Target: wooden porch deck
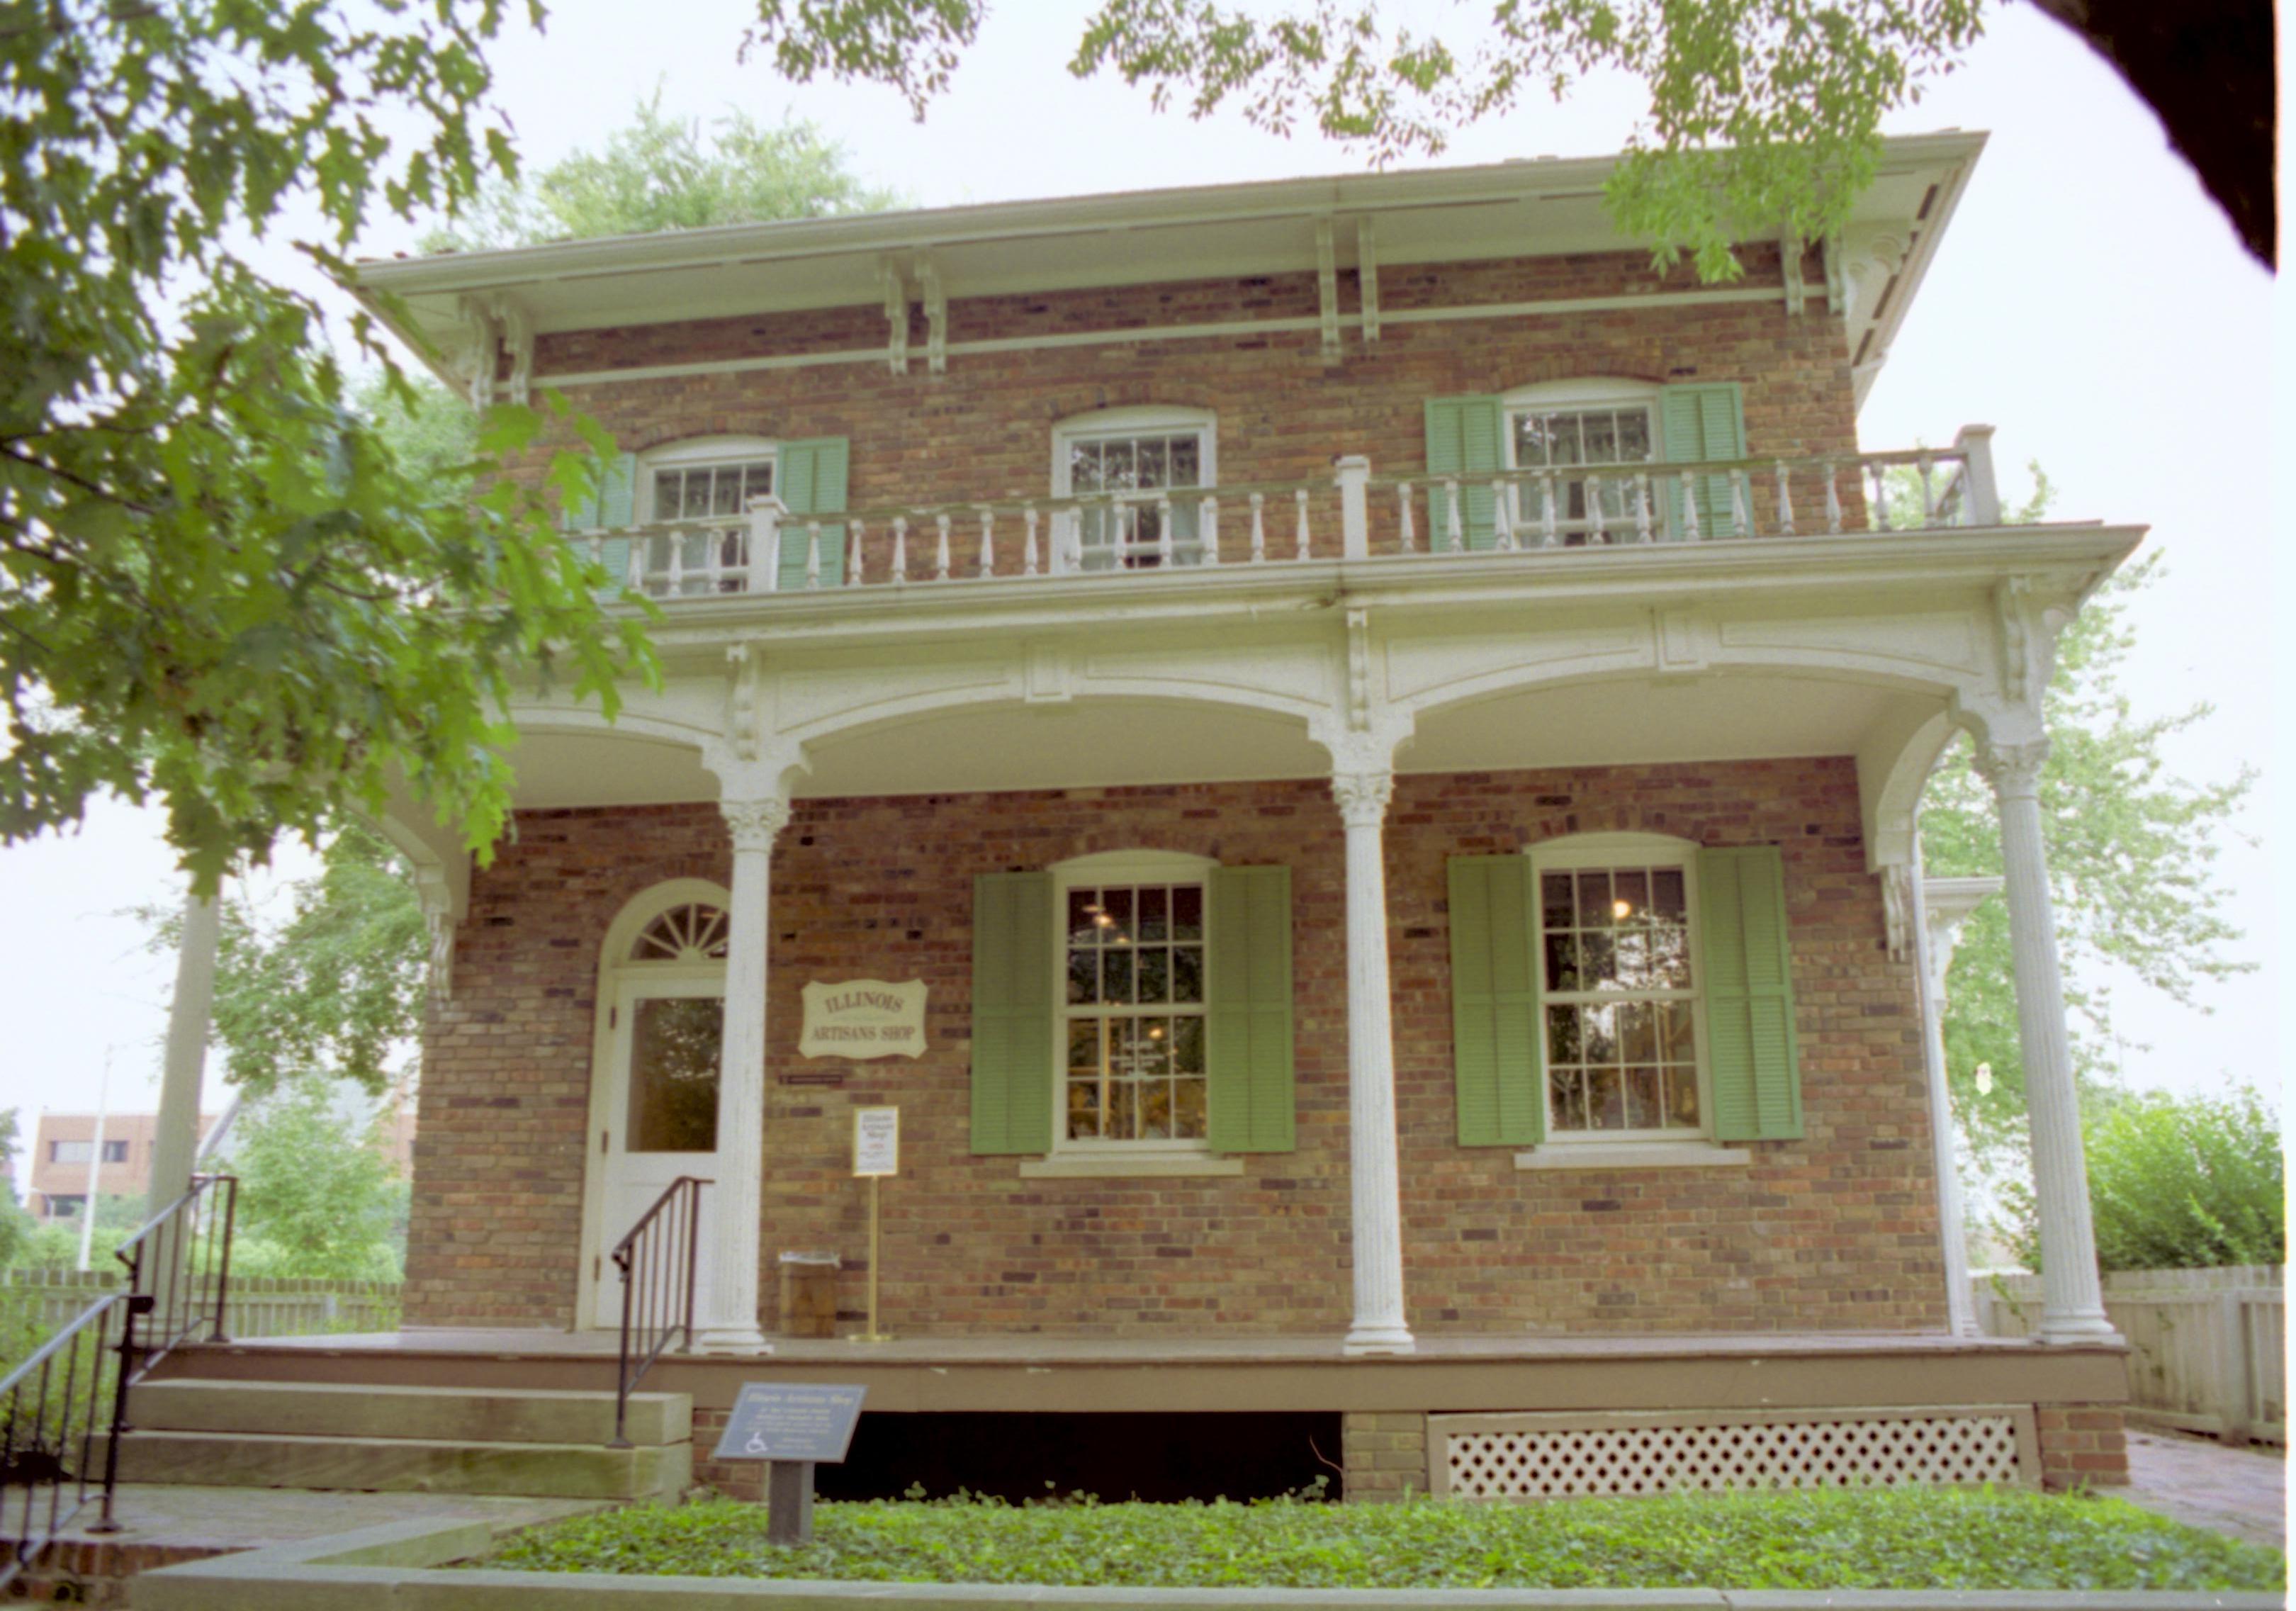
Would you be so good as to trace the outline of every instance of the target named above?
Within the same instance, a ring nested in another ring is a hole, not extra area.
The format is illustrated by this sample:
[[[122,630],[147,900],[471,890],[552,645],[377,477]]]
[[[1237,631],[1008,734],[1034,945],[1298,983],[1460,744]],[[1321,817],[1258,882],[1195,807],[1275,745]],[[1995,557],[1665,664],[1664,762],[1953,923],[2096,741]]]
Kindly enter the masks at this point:
[[[1134,1337],[1000,1335],[902,1337],[874,1344],[845,1339],[777,1339],[765,1356],[667,1355],[645,1378],[646,1390],[691,1393],[698,1410],[727,1407],[744,1381],[836,1381],[868,1385],[872,1410],[923,1412],[1451,1411],[1892,1407],[1990,1403],[2120,1403],[2127,1398],[2125,1348],[1918,1333],[1785,1333],[1652,1336],[1474,1335],[1423,1337],[1413,1355],[1347,1357],[1336,1334]],[[611,1389],[617,1339],[613,1333],[412,1327],[397,1332],[296,1337],[182,1348],[161,1365],[162,1375],[409,1385]]]

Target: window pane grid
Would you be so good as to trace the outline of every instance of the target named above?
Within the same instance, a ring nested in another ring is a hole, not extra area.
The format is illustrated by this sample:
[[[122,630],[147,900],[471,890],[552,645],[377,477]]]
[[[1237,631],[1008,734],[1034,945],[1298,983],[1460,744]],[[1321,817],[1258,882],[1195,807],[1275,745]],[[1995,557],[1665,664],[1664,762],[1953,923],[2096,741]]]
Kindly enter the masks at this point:
[[[1203,889],[1199,884],[1073,886],[1065,896],[1064,969],[1068,1027],[1063,1091],[1067,1138],[1077,1141],[1135,1142],[1204,1138],[1208,1133],[1203,1009]]]
[[[1701,1122],[1696,1056],[1695,1000],[1685,872],[1681,866],[1644,866],[1546,870],[1539,877],[1539,916],[1551,1128],[1558,1133],[1694,1130]]]
[[[1512,416],[1515,468],[1564,471],[1582,467],[1646,465],[1654,459],[1650,410],[1644,406],[1626,406],[1528,411]],[[1564,473],[1554,478],[1557,530],[1581,540],[1593,526],[1589,484],[1584,477]],[[1595,489],[1606,529],[1614,532],[1634,526],[1636,519],[1630,477],[1604,476]],[[1539,485],[1515,487],[1517,528],[1543,529],[1546,510]],[[1654,484],[1651,491],[1652,520],[1661,517],[1659,489]]]
[[[770,459],[725,464],[659,468],[652,476],[654,522],[712,522],[713,529],[655,533],[644,538],[646,571],[665,580],[647,590],[658,596],[665,592],[674,554],[683,572],[677,591],[682,596],[700,596],[712,591],[709,571],[713,552],[719,570],[735,572],[718,579],[716,591],[738,591],[748,557],[748,501],[774,491],[774,464]]]
[[[1085,569],[1152,568],[1162,563],[1163,515],[1154,500],[1159,493],[1201,487],[1201,438],[1191,431],[1072,440],[1069,448],[1070,491],[1078,498],[1111,495],[1118,501],[1077,512]],[[1189,503],[1178,503],[1170,511],[1175,563],[1194,563],[1201,559],[1198,511]]]

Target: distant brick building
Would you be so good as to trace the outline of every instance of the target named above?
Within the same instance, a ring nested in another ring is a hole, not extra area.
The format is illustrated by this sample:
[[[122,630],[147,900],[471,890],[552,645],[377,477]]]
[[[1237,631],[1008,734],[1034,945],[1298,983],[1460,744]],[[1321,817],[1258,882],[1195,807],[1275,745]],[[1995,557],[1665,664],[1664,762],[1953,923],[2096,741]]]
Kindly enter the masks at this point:
[[[26,1209],[42,1221],[76,1217],[86,1205],[90,1161],[97,1147],[98,1119],[94,1114],[39,1114],[26,1177]],[[101,1120],[101,1160],[96,1166],[96,1190],[99,1196],[125,1196],[141,1200],[149,1193],[158,1115],[151,1114],[105,1114]],[[213,1115],[200,1117],[202,1138],[216,1122]]]

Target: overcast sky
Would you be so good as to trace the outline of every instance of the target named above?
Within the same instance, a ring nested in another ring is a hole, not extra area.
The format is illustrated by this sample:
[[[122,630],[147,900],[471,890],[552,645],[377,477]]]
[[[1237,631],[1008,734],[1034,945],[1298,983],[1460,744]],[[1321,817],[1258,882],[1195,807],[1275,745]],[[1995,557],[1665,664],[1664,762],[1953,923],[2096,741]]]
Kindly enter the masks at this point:
[[[2210,779],[2269,760],[2275,678],[2287,692],[2289,657],[2272,653],[2292,596],[2273,469],[2273,292],[2144,109],[2078,41],[2022,4],[2000,7],[1967,64],[1891,129],[1985,128],[1992,141],[1859,423],[1869,448],[1946,443],[1963,423],[1992,423],[2008,501],[2022,497],[2024,463],[2038,459],[2061,490],[2055,518],[2149,523],[2171,573],[2143,603],[2129,689],[2143,713],[2214,702],[2216,716],[2175,744],[2176,768]],[[623,0],[554,3],[546,37],[519,34],[495,53],[501,93],[529,163],[545,164],[598,140],[659,84],[669,110],[706,119],[737,106],[764,119],[806,116],[843,142],[858,173],[930,205],[1348,171],[1363,160],[1307,136],[1285,142],[1226,119],[1200,124],[1158,113],[1119,82],[1076,83],[1063,72],[1083,8],[1036,3],[1003,5],[922,127],[890,91],[785,86],[761,64],[734,62],[745,8],[735,0],[687,0],[636,9]],[[124,907],[179,901],[182,886],[151,814],[107,802],[78,834],[0,851],[1,1109],[82,1111],[93,1106],[107,1048],[114,1048],[113,1106],[152,1106],[170,965],[146,958]],[[2227,838],[2221,862],[2258,974],[2211,990],[2207,1016],[2122,988],[2120,1018],[2130,1084],[2207,1090],[2233,1077],[2276,1091],[2282,1075],[2273,960],[2276,870],[2262,848]],[[1461,134],[1445,162],[1616,150],[1639,103],[1615,84]],[[368,254],[411,249],[414,230],[390,227],[361,242]],[[2272,818],[2267,776],[2243,824],[2254,841]],[[2296,875],[2279,867],[2278,892],[2296,895]]]

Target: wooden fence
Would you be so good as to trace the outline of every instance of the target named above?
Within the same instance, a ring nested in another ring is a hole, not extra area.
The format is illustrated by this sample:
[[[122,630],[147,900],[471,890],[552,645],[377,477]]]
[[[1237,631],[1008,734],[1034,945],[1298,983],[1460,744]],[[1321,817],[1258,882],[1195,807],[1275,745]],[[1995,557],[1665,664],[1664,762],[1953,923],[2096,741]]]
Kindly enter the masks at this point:
[[[242,1340],[315,1334],[396,1330],[400,1316],[400,1286],[396,1283],[332,1281],[308,1278],[234,1278],[230,1284],[226,1321],[231,1336]],[[0,1323],[12,1327],[29,1320],[44,1333],[68,1322],[97,1296],[124,1285],[115,1271],[14,1269],[0,1270]]]
[[[2256,1440],[2285,1445],[2287,1439],[2284,1268],[2272,1265],[2195,1270],[2113,1272],[2103,1278],[2106,1313],[2129,1343],[2130,1417],[2238,1443]],[[1989,1336],[2028,1336],[2042,1310],[2040,1277],[2022,1271],[1976,1276],[1973,1282],[1979,1323]]]

